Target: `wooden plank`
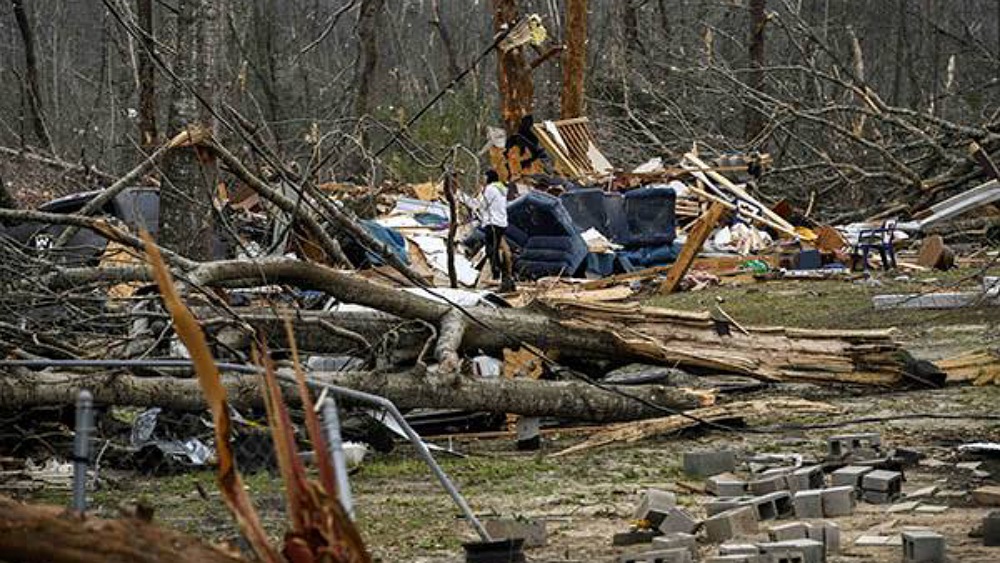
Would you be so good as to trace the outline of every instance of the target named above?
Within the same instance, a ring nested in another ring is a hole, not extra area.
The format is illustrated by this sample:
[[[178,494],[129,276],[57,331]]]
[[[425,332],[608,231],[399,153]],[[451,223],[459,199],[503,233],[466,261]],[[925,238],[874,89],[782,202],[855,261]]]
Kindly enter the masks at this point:
[[[698,219],[697,224],[692,228],[680,253],[667,275],[666,279],[660,289],[660,293],[671,293],[675,291],[707,239],[727,210],[721,203],[715,202],[702,217]]]
[[[760,208],[762,214],[771,221],[782,226],[781,230],[794,234],[794,226],[774,212],[767,206],[757,200],[740,187],[733,183],[727,178],[714,170],[692,153],[687,153],[684,158],[704,172],[717,183],[745,201],[752,203]]]

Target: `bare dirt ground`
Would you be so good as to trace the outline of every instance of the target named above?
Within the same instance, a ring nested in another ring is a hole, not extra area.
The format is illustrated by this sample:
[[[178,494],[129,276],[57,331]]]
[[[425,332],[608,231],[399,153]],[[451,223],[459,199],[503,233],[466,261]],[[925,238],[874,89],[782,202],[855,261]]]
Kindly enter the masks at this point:
[[[955,446],[969,441],[1000,441],[1000,422],[984,420],[944,420],[927,417],[853,425],[836,429],[769,433],[696,431],[629,444],[609,446],[558,459],[547,455],[584,439],[570,431],[549,437],[540,453],[517,452],[512,440],[453,440],[453,447],[468,457],[442,457],[443,465],[481,517],[495,515],[540,518],[548,523],[548,545],[527,551],[529,561],[610,561],[637,548],[612,547],[612,534],[626,530],[641,489],[653,487],[676,491],[680,502],[701,518],[707,497],[696,492],[700,482],[684,476],[680,468],[682,451],[726,447],[742,452],[787,452],[820,458],[825,452],[825,437],[835,433],[881,431],[885,446],[916,449],[935,461],[906,470],[905,492],[934,484],[938,492],[922,503],[949,507],[939,514],[911,512],[888,513],[888,507],[861,503],[852,517],[834,519],[842,529],[843,552],[829,559],[833,562],[900,561],[899,546],[859,547],[853,541],[861,534],[896,535],[909,526],[925,526],[945,534],[953,561],[1000,561],[1000,548],[982,548],[980,538],[970,536],[988,509],[973,506],[969,492],[978,485],[1000,483],[1000,460],[985,460],[978,475],[953,465],[961,459]],[[997,345],[997,309],[984,308],[955,312],[877,312],[870,309],[871,293],[922,289],[939,283],[975,287],[969,271],[935,276],[939,281],[885,280],[878,286],[845,282],[782,282],[725,288],[653,299],[658,305],[682,308],[710,308],[718,304],[742,323],[842,327],[900,326],[900,336],[920,358],[939,359],[973,348]],[[474,539],[471,529],[408,446],[400,446],[390,455],[373,454],[352,479],[359,524],[373,552],[380,561],[462,562],[462,542]],[[97,514],[116,515],[120,506],[140,500],[155,507],[157,520],[215,541],[238,542],[239,537],[214,485],[214,475],[208,471],[157,479],[130,474],[106,474],[106,484],[92,496]],[[754,398],[793,394],[832,403],[843,411],[832,417],[790,420],[775,412],[773,423],[812,423],[917,413],[999,414],[1000,387],[949,387],[944,389],[883,392],[853,388],[825,388],[797,385],[771,387],[749,393]],[[284,509],[277,478],[265,472],[249,476],[246,482],[276,540],[280,536]],[[49,489],[29,495],[35,501],[66,502],[66,493]],[[715,552],[714,546],[702,544],[703,556]],[[748,398],[746,393],[722,399]]]

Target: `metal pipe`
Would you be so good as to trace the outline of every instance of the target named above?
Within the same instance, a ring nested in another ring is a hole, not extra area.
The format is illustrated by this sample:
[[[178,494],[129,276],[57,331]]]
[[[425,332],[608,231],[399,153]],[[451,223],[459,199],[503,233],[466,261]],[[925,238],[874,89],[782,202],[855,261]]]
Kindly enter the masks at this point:
[[[93,429],[93,398],[90,392],[86,390],[81,390],[78,396],[76,408],[74,446],[73,457],[73,481],[72,506],[73,510],[81,514],[86,511],[86,474],[89,463],[90,449],[90,436]]]
[[[345,511],[353,521],[355,517],[353,503],[345,457],[338,411],[335,399],[329,395],[323,402],[322,410],[334,473],[336,482],[338,498]]]

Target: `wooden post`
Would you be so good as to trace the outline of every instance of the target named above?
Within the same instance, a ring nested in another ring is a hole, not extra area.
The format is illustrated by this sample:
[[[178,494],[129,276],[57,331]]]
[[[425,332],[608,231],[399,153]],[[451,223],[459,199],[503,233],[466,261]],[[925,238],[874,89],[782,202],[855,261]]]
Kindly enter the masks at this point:
[[[458,221],[456,200],[454,192],[455,188],[455,175],[453,170],[449,169],[445,174],[444,181],[444,194],[448,204],[450,217],[449,222],[447,241],[447,266],[449,279],[451,288],[458,288],[458,281],[455,260],[455,239]]]
[[[688,237],[679,255],[667,275],[660,289],[660,293],[667,294],[674,292],[677,288],[713,229],[721,220],[726,211],[726,206],[716,201],[709,208],[705,214],[701,216],[690,230]]]

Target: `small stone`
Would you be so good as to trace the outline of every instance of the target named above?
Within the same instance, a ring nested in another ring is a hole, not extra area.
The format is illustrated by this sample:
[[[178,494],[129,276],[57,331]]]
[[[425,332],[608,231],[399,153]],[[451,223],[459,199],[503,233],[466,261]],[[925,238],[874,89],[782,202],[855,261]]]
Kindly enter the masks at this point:
[[[914,510],[919,506],[920,502],[918,501],[910,501],[908,502],[903,502],[894,504],[887,508],[887,512],[890,513],[908,512]]]
[[[937,468],[949,465],[948,463],[936,459],[930,458],[920,460],[918,464],[924,467]]]
[[[893,536],[862,535],[855,539],[855,546],[885,546],[892,545]]]
[[[906,498],[914,499],[918,498],[929,497],[934,495],[938,488],[938,487],[933,485],[931,486],[927,486],[905,494]]]
[[[973,501],[978,505],[983,506],[1000,506],[1000,486],[984,486],[976,489],[972,492]]]
[[[938,514],[947,511],[950,507],[946,505],[929,505],[923,504],[916,508],[915,512],[919,513]]]
[[[970,462],[964,462],[956,463],[955,466],[957,468],[972,471],[977,470],[982,465],[982,461],[972,461]]]

